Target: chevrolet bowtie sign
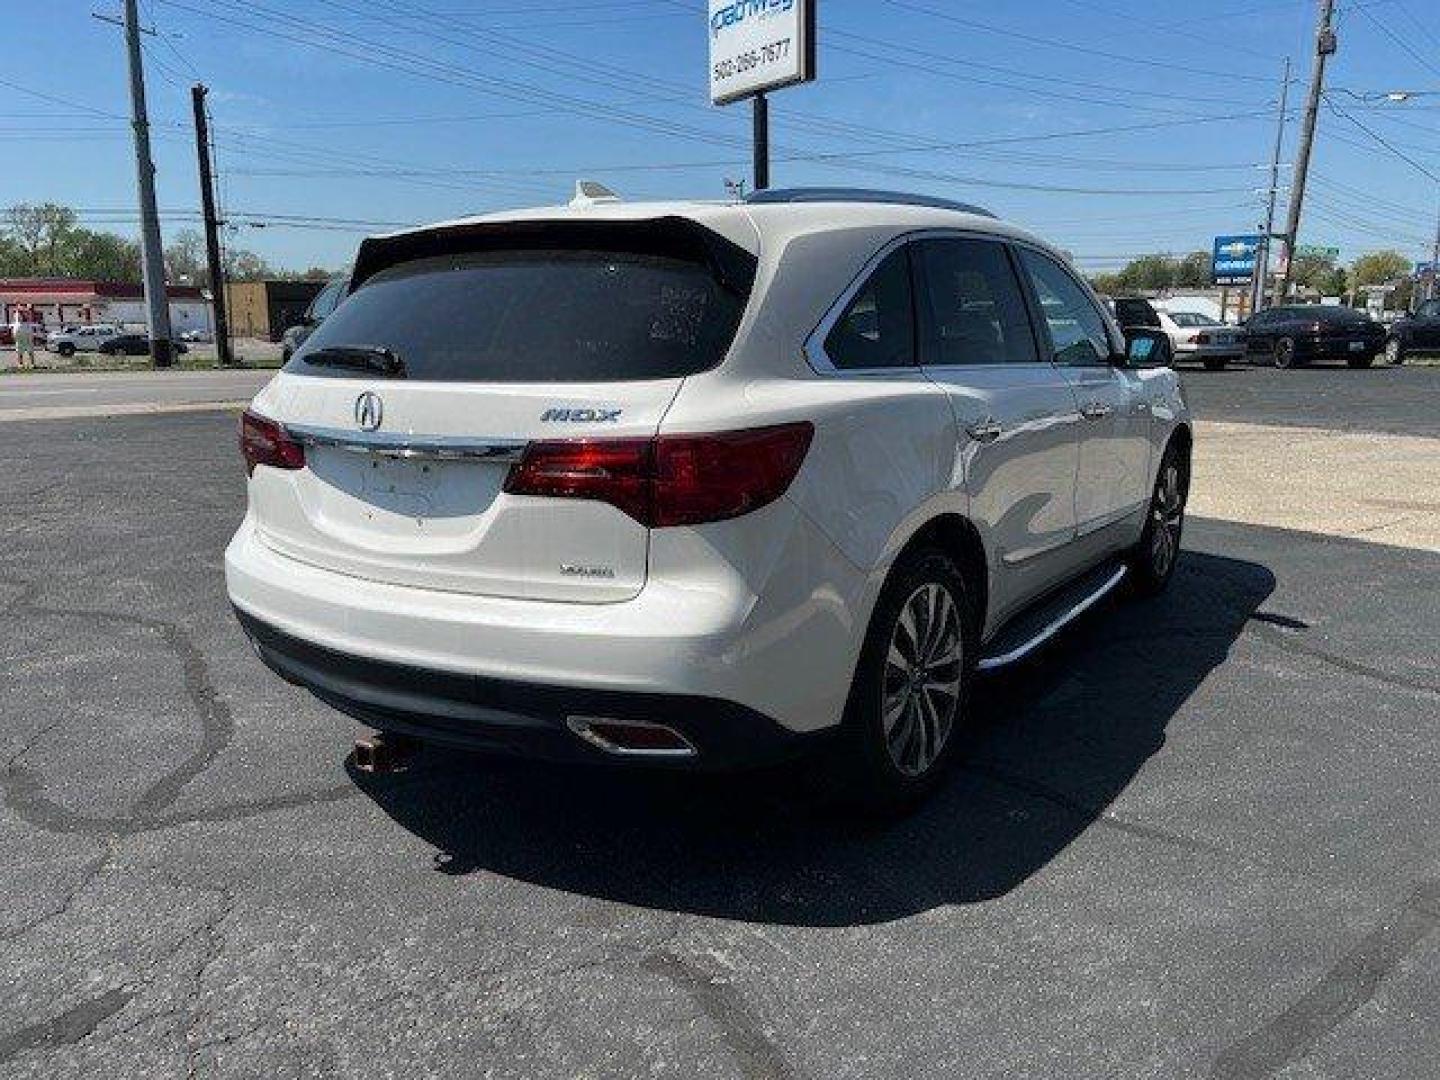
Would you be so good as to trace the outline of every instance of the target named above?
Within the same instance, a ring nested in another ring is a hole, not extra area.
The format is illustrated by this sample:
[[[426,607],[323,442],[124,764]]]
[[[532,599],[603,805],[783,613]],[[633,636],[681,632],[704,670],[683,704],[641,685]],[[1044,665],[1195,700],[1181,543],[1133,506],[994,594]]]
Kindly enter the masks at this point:
[[[780,87],[815,79],[815,0],[710,0],[707,31],[710,49],[710,91],[713,104],[723,104]]]
[[[1251,282],[1256,271],[1258,254],[1262,238],[1257,235],[1218,236],[1214,239],[1212,270],[1215,283],[1219,285],[1237,285]]]

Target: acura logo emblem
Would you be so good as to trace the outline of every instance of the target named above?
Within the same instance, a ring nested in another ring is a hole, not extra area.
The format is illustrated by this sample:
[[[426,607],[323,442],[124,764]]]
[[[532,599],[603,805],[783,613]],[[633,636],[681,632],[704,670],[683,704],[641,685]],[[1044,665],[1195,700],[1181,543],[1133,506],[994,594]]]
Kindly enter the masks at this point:
[[[361,430],[370,431],[377,430],[381,425],[383,418],[383,403],[381,399],[376,393],[368,391],[359,396],[356,400],[354,408],[354,416],[356,424]]]

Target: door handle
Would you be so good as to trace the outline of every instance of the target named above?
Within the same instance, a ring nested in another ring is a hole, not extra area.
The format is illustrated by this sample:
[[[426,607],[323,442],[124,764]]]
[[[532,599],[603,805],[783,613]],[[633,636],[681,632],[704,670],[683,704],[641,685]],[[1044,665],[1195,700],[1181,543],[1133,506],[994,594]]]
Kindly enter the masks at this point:
[[[1112,407],[1098,401],[1093,401],[1082,406],[1081,411],[1082,415],[1088,419],[1100,419],[1110,415],[1113,411]]]
[[[968,433],[975,442],[988,443],[995,441],[1003,432],[1003,426],[997,421],[992,418],[988,418],[967,428]]]

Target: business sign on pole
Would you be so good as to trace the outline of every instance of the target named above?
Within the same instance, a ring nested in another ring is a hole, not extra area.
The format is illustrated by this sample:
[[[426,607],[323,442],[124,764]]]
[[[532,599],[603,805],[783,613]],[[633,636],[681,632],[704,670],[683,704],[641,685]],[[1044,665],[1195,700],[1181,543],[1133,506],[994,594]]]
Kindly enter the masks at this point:
[[[1296,258],[1303,258],[1308,257],[1326,259],[1333,261],[1338,260],[1340,253],[1340,248],[1312,245],[1298,245],[1296,249]]]
[[[1257,235],[1217,236],[1214,241],[1212,264],[1212,272],[1216,285],[1237,285],[1251,283],[1256,272],[1259,252],[1263,237]]]
[[[724,104],[776,88],[815,79],[815,0],[709,0],[710,88],[712,104]]]
[[[1414,280],[1424,282],[1434,277],[1436,272],[1437,264],[1429,262],[1417,262],[1415,265],[1414,276]]]

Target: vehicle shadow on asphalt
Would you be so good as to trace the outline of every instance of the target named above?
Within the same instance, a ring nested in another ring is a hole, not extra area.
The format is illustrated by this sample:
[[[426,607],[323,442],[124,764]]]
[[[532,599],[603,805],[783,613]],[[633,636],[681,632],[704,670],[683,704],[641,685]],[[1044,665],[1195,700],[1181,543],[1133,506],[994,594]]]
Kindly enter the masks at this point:
[[[436,748],[422,751],[403,774],[372,776],[350,769],[354,782],[396,822],[437,849],[433,868],[456,876],[483,870],[559,890],[644,907],[764,923],[840,926],[890,921],[946,904],[979,902],[1005,895],[1046,865],[1096,821],[1165,741],[1167,724],[1215,667],[1276,585],[1271,571],[1255,563],[1186,551],[1168,594],[1154,600],[1103,603],[1050,648],[1008,675],[983,680],[975,701],[979,729],[969,734],[964,760],[932,798],[906,817],[876,823],[845,810],[810,762],[762,772],[718,776],[552,766],[499,760]],[[1148,826],[1110,817],[1107,824],[1145,834]]]

